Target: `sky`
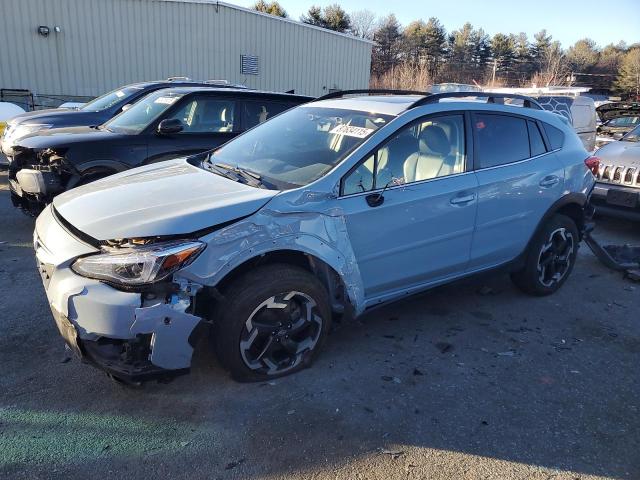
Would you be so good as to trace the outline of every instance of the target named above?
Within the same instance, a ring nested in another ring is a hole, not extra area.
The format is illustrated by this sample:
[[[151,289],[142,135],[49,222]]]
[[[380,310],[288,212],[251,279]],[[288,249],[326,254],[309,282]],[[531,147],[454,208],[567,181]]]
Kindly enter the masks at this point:
[[[531,41],[535,32],[545,29],[566,48],[582,38],[589,37],[602,47],[610,43],[617,43],[622,40],[629,44],[640,42],[640,0],[532,0],[528,1],[514,0],[433,0],[409,1],[397,0],[393,2],[386,0],[321,0],[310,1],[278,0],[291,18],[296,20],[313,5],[325,6],[337,2],[348,12],[364,9],[370,10],[381,17],[393,12],[403,26],[414,20],[421,18],[425,20],[433,16],[437,17],[449,32],[458,29],[468,20],[475,27],[481,27],[490,35],[500,32],[505,33],[527,32]],[[244,7],[250,7],[255,1],[236,1],[230,1]]]

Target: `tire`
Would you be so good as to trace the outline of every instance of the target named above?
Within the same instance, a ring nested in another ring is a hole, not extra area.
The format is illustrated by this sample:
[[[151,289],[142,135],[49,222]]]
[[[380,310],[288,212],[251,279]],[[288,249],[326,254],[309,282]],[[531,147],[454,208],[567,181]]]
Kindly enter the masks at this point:
[[[524,268],[517,272],[512,273],[511,277],[516,286],[526,293],[538,296],[543,296],[551,294],[558,290],[570,275],[575,264],[579,243],[579,233],[575,223],[572,219],[564,215],[556,214],[549,219],[535,235],[530,244],[526,257]]]
[[[285,264],[273,264],[256,268],[235,280],[222,293],[224,298],[214,308],[212,314],[212,342],[221,363],[237,381],[262,381],[290,374],[310,366],[326,339],[331,323],[331,312],[327,291],[317,278],[302,268]]]

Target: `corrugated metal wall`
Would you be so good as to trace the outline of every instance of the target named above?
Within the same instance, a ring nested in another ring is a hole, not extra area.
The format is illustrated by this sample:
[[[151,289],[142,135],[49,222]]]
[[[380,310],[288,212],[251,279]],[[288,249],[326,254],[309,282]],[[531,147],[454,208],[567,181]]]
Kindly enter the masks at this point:
[[[365,41],[256,13],[228,5],[202,0],[0,0],[0,88],[26,88],[40,94],[94,96],[124,84],[179,75],[185,75],[195,79],[225,79],[251,87],[279,91],[294,89],[298,93],[320,95],[334,88],[367,88],[369,79],[371,44]],[[259,56],[259,75],[240,75],[240,58],[242,54]],[[37,34],[39,25],[49,26],[50,32],[47,37]]]

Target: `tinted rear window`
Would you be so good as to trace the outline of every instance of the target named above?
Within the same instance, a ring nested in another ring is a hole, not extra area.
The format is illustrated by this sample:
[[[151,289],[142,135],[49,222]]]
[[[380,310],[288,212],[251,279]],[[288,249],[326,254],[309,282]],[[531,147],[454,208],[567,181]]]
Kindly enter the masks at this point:
[[[531,121],[528,121],[530,143],[531,149],[531,156],[535,156],[540,155],[546,152],[546,148],[542,136],[536,123]]]
[[[480,168],[486,168],[510,163],[529,158],[530,154],[529,138],[526,120],[516,117],[501,115],[479,113],[474,115],[474,131],[476,142],[476,153]]]
[[[542,123],[551,146],[553,150],[561,148],[564,140],[564,135],[562,131],[546,123]]]

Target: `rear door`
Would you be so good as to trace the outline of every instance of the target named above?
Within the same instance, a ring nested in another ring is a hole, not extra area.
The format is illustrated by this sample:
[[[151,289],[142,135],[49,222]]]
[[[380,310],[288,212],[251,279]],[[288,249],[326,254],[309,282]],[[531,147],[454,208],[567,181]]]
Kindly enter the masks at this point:
[[[444,115],[424,117],[397,132],[384,144],[368,155],[342,179],[339,203],[345,214],[348,233],[364,285],[365,297],[371,299],[413,287],[417,287],[463,273],[468,263],[477,205],[475,173],[467,168],[467,140],[465,132],[465,117],[461,112]]]
[[[540,123],[518,115],[477,112],[471,115],[474,140],[474,160],[478,182],[478,207],[476,225],[471,252],[470,269],[475,270],[493,266],[512,260],[522,253],[542,217],[562,193],[564,181],[564,169],[553,150],[545,141]]]
[[[250,99],[245,99],[240,101],[242,131],[244,131],[266,121],[290,108],[294,107],[296,104],[290,102],[280,101],[272,99],[267,99],[254,98]]]
[[[156,122],[156,126],[161,121],[167,119],[179,119],[182,123],[184,128],[181,132],[168,135],[160,135],[154,131],[149,134],[148,163],[156,162],[178,157],[199,153],[219,146],[236,136],[240,131],[239,125],[240,114],[237,107],[239,102],[233,97],[217,95],[192,95],[185,98]]]

